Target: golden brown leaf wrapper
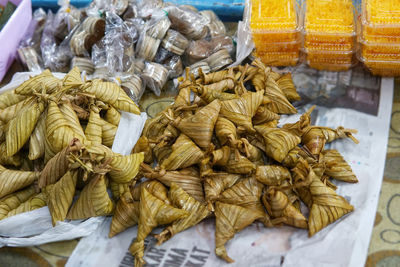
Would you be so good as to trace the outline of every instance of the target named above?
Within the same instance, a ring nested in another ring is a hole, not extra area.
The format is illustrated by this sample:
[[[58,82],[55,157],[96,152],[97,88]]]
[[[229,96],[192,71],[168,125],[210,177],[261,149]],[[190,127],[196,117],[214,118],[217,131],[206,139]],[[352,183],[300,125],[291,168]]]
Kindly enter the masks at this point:
[[[215,123],[216,123],[221,106],[219,100],[215,100],[203,108],[196,111],[197,112],[193,115],[177,121],[175,121],[175,126],[183,133],[189,137],[202,149],[207,150],[210,145]]]
[[[246,131],[250,133],[254,133],[255,131],[252,124],[252,119],[261,103],[263,102],[263,93],[264,92],[260,91],[255,93],[251,92],[248,92],[242,95],[240,98],[231,100],[223,101],[221,103],[221,107],[220,114],[234,123],[239,127]]]
[[[319,155],[323,149],[326,143],[328,143],[340,138],[349,138],[358,144],[358,140],[351,134],[358,132],[356,130],[350,129],[344,129],[343,127],[339,127],[336,129],[332,129],[327,127],[313,126],[308,128],[308,130],[303,134],[302,138],[302,142],[308,149],[313,155]]]
[[[263,164],[263,151],[256,146],[251,144],[250,144],[248,140],[244,138],[242,138],[239,143],[239,149],[249,160],[257,165],[258,164]]]
[[[129,249],[132,254],[135,258],[135,266],[142,266],[146,263],[143,259],[144,249],[144,240],[150,233],[154,228],[160,225],[168,224],[176,220],[188,215],[188,212],[181,209],[174,208],[174,207],[169,205],[150,194],[145,188],[141,192],[140,203],[139,208],[140,212],[138,226],[137,237]]]
[[[344,198],[336,194],[336,192],[332,189],[323,184],[321,180],[317,177],[314,177],[310,185],[309,190],[312,197],[312,205],[310,210],[309,221],[309,236],[312,236],[319,231],[331,223],[337,220],[346,214],[354,210],[353,206],[348,203]]]
[[[286,156],[281,163],[282,163],[282,165],[288,168],[292,168],[295,167],[298,162],[300,158],[299,151],[300,153],[301,148],[297,146],[295,147],[289,151],[289,152]]]
[[[230,147],[226,146],[224,146],[221,148],[213,151],[211,155],[212,155],[212,164],[218,166],[225,166],[228,162],[230,158],[231,154],[231,150]]]
[[[15,104],[5,108],[6,109],[1,110],[0,115],[0,119],[3,123],[7,123],[18,115],[19,112],[28,105],[32,103],[34,101],[32,96],[28,98],[19,102]]]
[[[72,171],[67,171],[60,180],[58,180],[54,185],[48,186],[51,187],[47,189],[47,204],[49,208],[50,213],[52,217],[52,223],[54,227],[58,221],[64,221],[67,215],[69,209],[72,203],[75,192],[76,185],[78,176],[78,170]]]
[[[166,146],[161,143],[157,143],[153,148],[153,153],[158,163],[158,165],[161,165],[164,161],[164,160],[168,158],[172,152],[172,147],[170,146]]]
[[[288,196],[284,193],[278,190],[270,189],[263,196],[263,202],[270,215],[275,218],[284,218],[284,222],[289,225],[300,228],[306,229],[308,228],[307,221],[303,214],[296,208],[292,204],[289,200]]]
[[[155,172],[150,169],[144,170],[144,177],[151,179],[156,179],[162,183],[167,186],[171,186],[172,183],[176,183],[180,187],[186,192],[200,202],[204,202],[204,193],[203,189],[202,180],[198,171],[194,168],[190,168],[182,169],[178,171],[168,171],[164,173],[162,172]]]
[[[130,182],[121,184],[119,183],[113,182],[115,181],[110,180],[110,189],[114,200],[116,201],[120,199],[120,197],[125,196],[129,201],[133,201],[133,196],[131,195],[130,188],[131,184],[133,184],[133,185],[137,182],[133,181],[133,183]]]
[[[61,151],[48,161],[41,173],[38,182],[39,188],[43,188],[49,185],[54,183],[64,175],[68,170],[69,166],[69,162],[68,158],[69,154],[73,153],[77,153],[81,150],[82,146],[78,139],[73,139],[69,145]]]
[[[142,183],[138,184],[133,188],[131,192],[134,200],[139,201],[140,200],[141,190],[144,188],[151,194],[161,200],[168,204],[170,204],[170,202],[167,195],[168,191],[166,187],[161,183],[155,180],[150,180]]]
[[[284,94],[289,101],[292,102],[301,100],[301,98],[297,91],[292,79],[291,73],[285,73],[287,74],[283,74],[277,81],[277,84]]]
[[[115,153],[111,160],[110,165],[112,169],[111,169],[109,173],[111,178],[114,182],[121,183],[125,183],[129,182],[136,177],[139,171],[140,165],[144,159],[144,152],[139,152],[141,153],[131,154],[126,156],[120,155]]]
[[[153,158],[153,153],[149,143],[149,141],[147,137],[142,135],[138,140],[135,145],[132,151],[132,153],[136,153],[143,152],[144,154],[144,162],[148,164],[153,163],[154,159]]]
[[[35,128],[37,122],[41,114],[44,110],[44,104],[41,102],[34,102],[26,106],[20,111],[16,117],[9,121],[8,126],[8,131],[6,132],[6,136],[7,156],[12,156],[20,150],[28,140],[30,136]]]
[[[32,184],[38,178],[40,173],[38,172],[13,170],[7,169],[0,165],[0,198],[12,193],[27,186]]]
[[[0,95],[0,109],[4,109],[11,106],[16,104],[26,99],[27,97],[28,96],[16,94],[14,89],[9,91],[7,91],[1,94]]]
[[[6,144],[5,142],[0,144],[0,165],[9,165],[13,166],[18,167],[22,164],[22,159],[20,154],[18,153],[10,157],[9,158],[6,154]]]
[[[64,101],[59,107],[60,110],[67,122],[69,127],[70,127],[78,138],[84,142],[85,136],[85,134],[80,123],[79,118],[77,114],[69,101]]]
[[[97,175],[90,180],[90,181],[84,188],[81,192],[77,201],[73,205],[67,215],[67,219],[73,219],[71,220],[82,219],[86,219],[92,217],[109,215],[112,213],[114,206],[112,201],[109,197],[107,190],[106,182],[104,175]]]
[[[168,170],[175,170],[185,168],[195,164],[199,163],[202,158],[203,158],[204,154],[198,146],[189,138],[185,134],[181,134],[176,141],[172,147],[172,152],[169,157],[164,160],[161,165],[161,168]]]
[[[212,202],[218,199],[221,193],[232,186],[241,179],[242,176],[238,174],[222,173],[213,173],[213,174],[206,177],[203,183],[205,195],[206,200]]]
[[[18,207],[10,211],[9,212],[5,218],[6,218],[22,213],[30,211],[46,206],[46,202],[47,198],[44,192],[32,196],[27,200],[26,201],[21,203]]]
[[[204,86],[198,86],[200,87],[196,88],[196,92],[200,97],[201,99],[207,103],[210,103],[214,101],[214,100],[218,100],[222,101],[229,100],[238,99],[239,97],[238,95],[234,94],[227,93],[217,90],[213,90],[208,87]]]
[[[337,180],[338,180],[351,183],[357,183],[358,181],[350,166],[345,160],[340,153],[336,150],[326,150],[321,153],[324,155],[325,165],[326,167],[325,174]]]
[[[269,110],[278,114],[295,114],[298,112],[297,111],[288,100],[285,95],[279,87],[278,83],[270,77],[268,77],[266,82],[265,95],[269,98],[270,98],[272,102],[265,105],[267,106]]]
[[[45,153],[45,144],[46,132],[45,123],[46,119],[46,115],[45,113],[40,116],[35,128],[32,133],[30,137],[29,144],[29,151],[28,158],[31,160],[35,160],[43,157]]]
[[[215,251],[216,255],[220,257],[229,263],[235,262],[229,257],[226,250],[225,245],[229,240],[233,238],[236,233],[242,230],[251,224],[257,219],[259,219],[263,216],[253,210],[249,209],[239,206],[220,202],[216,202],[215,209],[216,222],[215,239]]]
[[[103,145],[110,147],[112,147],[114,140],[118,127],[102,119],[100,119],[102,124],[102,141]]]
[[[263,166],[257,166],[255,177],[258,181],[265,185],[272,186],[277,186],[281,185],[284,180],[291,180],[291,175],[288,169],[279,165],[265,165]]]
[[[158,235],[156,237],[158,240],[158,245],[168,240],[173,236],[197,224],[205,218],[209,216],[212,212],[206,206],[192,197],[176,184],[172,182],[169,193],[169,198],[171,201],[173,206],[185,210],[190,214],[186,217],[182,218],[175,221]]]
[[[260,105],[256,112],[255,116],[252,119],[254,125],[257,125],[272,121],[279,120],[280,116],[276,113],[275,113],[268,109],[269,108],[265,105]]]
[[[289,130],[294,134],[300,137],[307,131],[311,124],[311,114],[313,110],[314,110],[316,106],[312,106],[308,111],[301,115],[300,120],[294,123],[288,123],[282,126],[282,128]]]
[[[99,111],[97,107],[93,107],[92,109],[91,107],[88,123],[85,129],[85,135],[87,139],[87,140],[91,142],[91,144],[102,144],[102,125],[103,125],[102,121],[100,117]]]
[[[175,97],[174,104],[173,103],[174,108],[178,108],[183,107],[190,106],[191,103],[190,98],[191,91],[189,87],[185,87],[180,89],[178,95]]]
[[[256,131],[263,136],[265,144],[265,150],[267,155],[277,161],[282,162],[288,154],[290,150],[297,146],[301,141],[300,137],[293,134],[289,131],[285,129],[277,128],[271,128],[264,126],[255,126]]]
[[[119,111],[114,108],[115,107],[110,106],[105,115],[105,117],[104,119],[108,122],[116,126],[118,126],[120,121],[121,115]]]
[[[12,210],[17,208],[19,205],[27,200],[36,193],[34,186],[31,186],[27,188],[8,195],[0,200],[0,220],[6,217],[8,213]]]
[[[41,92],[43,88],[47,94],[51,94],[61,89],[62,83],[62,81],[52,75],[52,73],[47,69],[40,74],[35,76],[24,82],[19,86],[15,89],[15,93],[22,95],[30,95],[34,93],[35,92]]]
[[[243,174],[248,174],[252,172],[256,169],[256,165],[248,159],[240,154],[233,153],[231,152],[229,159],[225,166],[223,167],[225,171],[230,172],[228,173]]]
[[[83,83],[80,72],[79,68],[76,66],[75,66],[65,75],[63,81],[62,81],[64,90],[65,89],[76,88],[80,87]]]
[[[54,101],[49,101],[48,110],[46,121],[46,138],[48,139],[51,150],[56,153],[60,151],[66,147],[75,137],[81,140],[81,137],[70,127],[70,123],[65,117],[58,106]]]
[[[142,135],[145,136],[150,140],[156,140],[163,132],[165,128],[166,128],[170,121],[168,117],[167,116],[167,111],[163,112],[161,112],[158,114],[153,118],[147,120],[143,129]]]
[[[110,238],[137,224],[139,220],[139,205],[140,205],[139,201],[135,201],[131,203],[126,201],[125,197],[121,197],[117,203],[115,211],[113,215],[109,233],[109,238]]]
[[[86,86],[84,86],[83,90],[88,93],[95,95],[98,99],[109,104],[110,104],[118,110],[124,111],[140,115],[140,111],[136,104],[129,97],[116,83],[110,82],[104,82],[100,80],[96,79]]]
[[[222,145],[228,144],[228,145],[232,146],[236,146],[238,137],[237,135],[237,131],[235,125],[229,120],[225,118],[221,117],[220,116],[217,120],[215,127],[215,132],[217,137],[221,144]]]

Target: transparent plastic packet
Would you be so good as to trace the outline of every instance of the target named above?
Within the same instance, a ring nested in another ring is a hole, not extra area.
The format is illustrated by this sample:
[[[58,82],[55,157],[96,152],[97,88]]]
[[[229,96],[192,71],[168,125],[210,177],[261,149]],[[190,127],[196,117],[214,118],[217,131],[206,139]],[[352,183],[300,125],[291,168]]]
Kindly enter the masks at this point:
[[[180,56],[176,55],[174,55],[165,61],[163,65],[167,68],[169,72],[168,75],[169,78],[172,79],[176,78],[181,76],[184,70],[183,64]]]
[[[54,34],[57,39],[62,40],[66,37],[73,28],[80,24],[81,16],[82,18],[81,10],[71,5],[68,0],[58,0],[58,4],[60,7],[55,15],[53,24],[54,30]]]
[[[31,72],[42,71],[43,69],[43,62],[41,57],[32,46],[26,46],[24,47],[20,47],[17,52],[18,54],[18,58],[19,60],[26,69]]]
[[[145,30],[146,34],[152,37],[157,39],[162,40],[169,29],[171,25],[171,22],[168,17],[165,11],[161,10],[154,10],[150,20],[147,21],[145,25]]]
[[[109,0],[111,1],[105,0],[93,0],[90,4],[88,8],[86,8],[86,12],[87,12],[89,16],[94,16],[94,15],[99,13],[100,12],[107,12],[109,11],[115,13],[120,16],[125,13],[129,5],[129,0]]]
[[[209,10],[203,10],[198,13],[208,20],[207,28],[208,27],[211,37],[215,37],[223,35],[226,35],[226,29],[224,24],[214,12],[215,11]]]
[[[175,55],[175,54],[164,48],[165,47],[160,46],[153,61],[160,64],[164,64],[165,62]]]
[[[171,52],[178,55],[183,55],[185,51],[189,45],[189,41],[185,36],[178,32],[174,30],[170,29],[171,30],[168,30],[164,38],[161,43],[162,47]]]
[[[77,68],[78,66],[80,70],[85,72],[90,75],[93,74],[94,70],[95,70],[95,66],[92,61],[91,58],[85,57],[79,57],[75,56],[71,61],[71,69],[76,66]]]
[[[225,49],[229,54],[233,54],[234,46],[232,38],[228,36],[221,36],[210,39],[212,40],[208,41],[205,39],[190,42],[189,46],[186,50],[186,55],[188,63],[192,64],[200,60],[202,60],[223,49]]]
[[[199,77],[200,75],[199,69],[202,69],[202,71],[205,75],[206,74],[211,72],[211,70],[210,66],[209,66],[207,61],[203,60],[201,61],[199,61],[189,66],[190,73],[194,75],[195,78]],[[186,75],[186,71],[185,69],[184,76]]]
[[[105,20],[98,16],[89,16],[85,18],[72,35],[71,38],[70,45],[71,49],[75,55],[88,57],[90,55],[93,45],[103,38],[105,31],[106,24]]]
[[[145,90],[145,84],[139,75],[135,74],[130,74],[129,76],[122,78],[121,79],[121,87],[126,93],[134,102],[138,104],[140,99],[142,96]]]
[[[156,38],[150,37],[152,36],[147,35],[145,31],[143,31],[140,35],[140,36],[136,45],[136,56],[140,58],[142,58],[147,61],[153,61],[157,53],[159,47],[161,43],[161,40]]]
[[[222,69],[224,67],[233,63],[233,61],[229,53],[229,51],[224,48],[219,50],[210,56],[205,60],[208,64],[212,72]]]
[[[208,33],[208,29],[207,26],[208,20],[204,17],[199,14],[188,9],[181,8],[177,6],[167,6],[164,10],[168,13],[168,17],[172,23],[171,28],[176,30],[187,37],[189,39],[198,40],[206,37]]]
[[[169,72],[167,68],[160,64],[152,62],[145,62],[145,67],[142,73],[142,78],[145,82],[147,87],[151,89],[155,94],[155,95],[159,96],[161,93],[162,88],[163,88],[167,81]]]

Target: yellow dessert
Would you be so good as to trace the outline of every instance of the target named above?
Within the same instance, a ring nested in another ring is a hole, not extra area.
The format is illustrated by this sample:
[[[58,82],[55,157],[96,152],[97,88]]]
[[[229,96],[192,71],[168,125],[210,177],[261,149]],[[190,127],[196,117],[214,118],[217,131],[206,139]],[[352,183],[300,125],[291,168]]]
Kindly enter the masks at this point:
[[[293,30],[297,28],[297,18],[294,0],[251,0],[251,20],[250,25],[251,29],[256,30],[281,31],[284,30]]]
[[[365,0],[366,8],[367,22],[374,24],[400,24],[400,0]]]

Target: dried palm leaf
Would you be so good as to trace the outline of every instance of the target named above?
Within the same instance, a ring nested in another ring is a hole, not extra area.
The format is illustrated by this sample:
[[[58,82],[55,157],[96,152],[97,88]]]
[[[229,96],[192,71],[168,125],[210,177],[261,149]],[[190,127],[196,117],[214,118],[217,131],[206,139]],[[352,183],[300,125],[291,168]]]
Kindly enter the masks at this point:
[[[116,201],[120,199],[123,195],[126,199],[126,201],[131,202],[133,201],[133,196],[131,195],[130,186],[133,185],[133,187],[136,183],[136,181],[134,181],[126,183],[120,184],[122,183],[117,183],[111,180],[110,181],[110,189],[114,200]]]
[[[161,183],[155,180],[150,180],[146,181],[136,185],[131,191],[133,198],[136,202],[140,200],[141,190],[144,188],[151,194],[161,200],[168,204],[170,204],[170,202],[167,195],[168,193],[168,189]]]
[[[142,165],[144,169],[143,173],[144,177],[151,179],[156,179],[162,183],[167,186],[171,186],[171,183],[175,183],[185,191],[197,200],[204,203],[204,194],[203,190],[202,181],[198,171],[194,168],[190,168],[182,169],[178,171],[157,172],[153,171],[150,167]]]
[[[281,127],[289,130],[294,134],[300,137],[307,131],[311,124],[311,114],[313,110],[314,110],[316,106],[312,106],[308,111],[301,115],[300,120],[294,123],[287,123]]]
[[[263,136],[265,144],[265,150],[267,155],[277,161],[282,162],[288,154],[290,150],[291,150],[299,144],[301,140],[300,137],[293,134],[289,131],[285,129],[275,128],[271,128],[261,125],[263,126],[255,126],[256,131]]]
[[[168,158],[172,152],[172,147],[163,145],[162,143],[159,143],[154,146],[153,151],[155,157],[159,165],[163,164],[164,160]]]
[[[215,123],[216,123],[221,106],[219,100],[215,100],[203,108],[196,111],[194,115],[187,117],[183,119],[178,118],[174,123],[177,128],[183,133],[187,136],[191,138],[201,149],[207,150],[210,145]]]
[[[128,228],[137,224],[139,220],[139,201],[135,201],[131,203],[126,201],[125,197],[121,197],[118,202],[113,216],[110,228],[109,234],[109,238],[110,238],[122,232]]]
[[[251,224],[257,219],[261,219],[262,215],[254,210],[231,204],[216,202],[215,213],[216,219],[215,242],[215,251],[216,255],[220,257],[229,263],[235,262],[229,257],[226,250],[225,245],[229,240],[233,238],[236,233],[242,230]]]
[[[90,112],[88,123],[85,129],[85,135],[87,139],[87,140],[91,142],[91,144],[102,144],[102,128],[103,122],[101,118],[99,112],[101,111],[97,108],[98,107],[92,106]]]
[[[22,159],[19,153],[16,154],[10,157],[9,158],[6,154],[6,144],[5,142],[1,144],[0,145],[0,165],[9,165],[17,167],[21,165],[22,163]]]
[[[255,93],[251,92],[248,92],[242,95],[240,98],[231,100],[223,101],[221,103],[221,107],[220,114],[234,123],[239,127],[253,134],[255,131],[252,124],[252,118],[255,114],[258,108],[263,101],[263,93],[264,92],[260,91]]]
[[[248,174],[252,172],[256,169],[256,165],[245,157],[240,154],[234,153],[231,152],[229,159],[227,163],[224,167],[224,170],[230,173],[243,174]]]
[[[41,173],[38,182],[39,188],[43,188],[58,181],[68,170],[70,162],[68,156],[73,153],[77,154],[81,151],[82,145],[78,139],[73,139],[70,144],[48,161]]]
[[[144,253],[144,240],[150,233],[154,228],[160,225],[168,224],[176,220],[188,215],[188,212],[180,209],[175,208],[169,205],[150,194],[146,189],[142,189],[141,193],[139,209],[140,212],[138,224],[137,238],[136,239],[131,246],[129,250],[135,258],[135,266],[142,266],[146,263],[143,259]]]
[[[265,94],[268,98],[270,98],[272,102],[266,105],[270,111],[280,114],[293,114],[297,113],[297,110],[293,106],[288,100],[283,92],[279,87],[278,83],[271,77],[268,77],[266,81]]]
[[[18,207],[12,210],[10,210],[5,218],[6,218],[22,213],[30,211],[46,206],[46,202],[47,198],[44,192],[32,196],[27,200],[26,201],[21,203]]]
[[[357,183],[358,181],[350,166],[345,160],[340,153],[336,150],[326,150],[321,153],[324,155],[324,158],[326,166],[325,174],[337,180],[338,180],[351,183]]]
[[[309,165],[304,159],[300,159],[295,168],[292,169],[292,176],[294,185],[296,186],[295,190],[302,201],[310,208],[311,208],[312,204],[312,197],[309,188],[309,186],[313,180],[314,179],[319,179],[319,177],[315,174],[313,170]]]
[[[288,169],[279,165],[267,165],[263,166],[258,166],[256,170],[255,177],[257,180],[265,185],[272,186],[277,186],[281,185],[284,180],[291,180],[291,175]]]
[[[337,129],[333,129],[326,127],[312,126],[303,134],[302,138],[302,142],[308,149],[313,155],[319,155],[323,149],[326,143],[328,143],[340,138],[350,138],[353,142],[358,143],[358,141],[352,134],[357,132],[357,130],[351,129],[345,129],[342,127],[338,127]]]
[[[180,89],[178,94],[175,98],[174,102],[173,107],[177,109],[178,108],[189,106],[191,105],[190,97],[191,91],[189,87],[185,87]]]
[[[199,69],[199,73],[201,81],[205,84],[210,84],[218,82],[225,79],[228,75],[229,74],[229,70],[227,69],[225,70],[223,70],[215,72],[204,74],[202,70],[200,71]]]
[[[18,115],[20,111],[24,109],[27,105],[31,105],[35,100],[34,101],[34,97],[30,97],[15,104],[5,108],[4,110],[1,110],[0,115],[0,119],[3,123],[7,123]]]
[[[265,105],[261,105],[257,110],[255,115],[252,119],[254,125],[262,124],[268,122],[272,121],[279,120],[280,116],[277,114],[268,109],[269,108]]]
[[[237,174],[223,173],[214,173],[206,177],[203,183],[206,200],[210,202],[215,202],[213,201],[217,200],[221,193],[232,186],[238,181],[239,181],[242,176]]]
[[[124,91],[123,89],[119,87],[116,83],[110,82],[104,82],[100,80],[96,79],[91,82],[88,86],[84,86],[83,90],[88,93],[95,95],[97,99],[109,104],[119,110],[128,112],[140,115],[140,111],[136,104],[129,97]]]
[[[60,180],[58,180],[55,184],[47,187],[51,187],[47,190],[47,204],[49,208],[50,213],[52,217],[52,223],[54,227],[58,221],[64,221],[67,215],[69,209],[72,203],[75,192],[76,184],[77,183],[78,171],[74,170],[75,171],[67,171]]]
[[[5,196],[16,191],[25,187],[32,184],[38,178],[40,173],[39,172],[25,171],[11,170],[7,169],[0,165],[0,198]]]
[[[141,153],[132,154],[125,156],[120,155],[116,154],[112,157],[110,164],[111,168],[112,168],[109,173],[112,180],[118,183],[125,183],[129,182],[136,177],[139,171],[140,165],[143,161],[144,157],[144,152],[139,152]]]
[[[283,74],[277,81],[277,83],[279,87],[282,91],[288,100],[292,102],[301,100],[301,98],[297,91],[292,79],[291,73],[285,73],[287,74]]]
[[[105,178],[103,174],[98,174],[91,179],[81,192],[78,199],[71,208],[67,215],[67,219],[86,219],[91,217],[108,215],[112,213],[114,206],[112,201],[109,197],[107,192],[107,188]]]
[[[22,95],[30,95],[36,92],[41,92],[44,87],[46,94],[51,94],[57,91],[61,88],[62,84],[62,81],[52,75],[52,73],[47,69],[40,74],[35,76],[24,82],[19,86],[15,89],[15,93]]]
[[[234,124],[229,120],[225,118],[221,117],[218,117],[217,122],[216,120],[215,131],[216,135],[222,146],[228,144],[232,147],[236,147],[236,146],[238,142],[238,138],[236,128]]]
[[[301,150],[301,148],[297,146],[295,147],[289,151],[289,152],[286,156],[281,163],[282,163],[282,165],[288,168],[292,168],[295,167],[300,158],[299,153]]]
[[[19,205],[27,200],[36,193],[34,186],[31,186],[24,189],[8,195],[0,200],[0,220],[6,217],[8,213],[12,210],[17,208]]]
[[[80,123],[78,115],[77,115],[69,101],[63,101],[59,107],[59,108],[61,112],[64,116],[68,123],[68,126],[72,129],[79,139],[83,142],[85,141],[85,135]]]
[[[158,235],[156,236],[159,245],[168,240],[173,236],[197,224],[205,218],[209,216],[212,212],[206,206],[192,197],[176,184],[172,182],[169,193],[169,198],[171,201],[173,206],[188,212],[188,216],[175,221]]]
[[[196,146],[196,144],[189,138],[185,134],[181,134],[176,141],[172,146],[172,153],[162,162],[161,167],[166,170],[175,170],[185,168],[200,162],[204,155],[200,148]]]
[[[12,156],[20,150],[28,140],[34,129],[39,118],[41,114],[44,110],[44,104],[41,102],[35,102],[27,105],[19,112],[17,116],[12,119],[8,124],[8,129],[6,133],[6,141],[7,151],[6,156]]]
[[[221,148],[213,151],[211,155],[212,155],[212,165],[221,166],[225,166],[228,162],[230,158],[231,152],[231,151],[230,147],[226,146],[224,146]]]
[[[46,119],[46,137],[49,141],[50,149],[54,152],[58,152],[65,148],[74,138],[82,138],[70,127],[70,123],[63,114],[58,106],[55,102],[50,100],[48,107],[48,111]]]
[[[45,153],[45,147],[46,129],[45,127],[46,115],[44,112],[39,118],[35,128],[32,133],[30,137],[29,146],[29,152],[28,156],[29,160],[35,160],[43,157]]]
[[[14,89],[9,91],[7,91],[1,94],[0,95],[0,109],[4,109],[11,106],[16,104],[26,99],[27,97],[28,96],[16,94]]]
[[[256,164],[263,163],[263,154],[262,150],[255,146],[251,144],[250,144],[248,140],[244,138],[242,138],[240,143],[239,144],[238,143],[240,152],[241,152],[246,155],[247,158],[252,162]]]
[[[105,117],[104,119],[108,122],[116,126],[118,126],[121,118],[121,116],[120,112],[113,107],[111,106],[110,105],[105,115]]]
[[[143,152],[144,154],[144,162],[149,164],[154,162],[152,150],[149,144],[148,138],[147,137],[142,135],[138,140],[135,145],[135,146],[132,151],[132,153],[136,153]]]
[[[309,190],[312,197],[312,205],[310,210],[309,221],[309,236],[312,236],[319,231],[325,227],[329,224],[337,220],[346,214],[354,210],[353,206],[348,203],[344,198],[336,194],[334,190],[324,185],[318,177],[314,177],[310,185]]]
[[[300,228],[306,229],[308,228],[307,221],[303,214],[296,208],[292,204],[289,200],[288,196],[284,193],[280,191],[271,188],[264,194],[262,199],[265,206],[267,210],[272,217],[277,218],[284,218],[284,222],[289,225]]]
[[[102,139],[103,145],[110,147],[112,147],[114,140],[118,127],[100,118],[100,120],[102,124]]]
[[[80,87],[83,83],[80,72],[79,68],[76,66],[75,66],[66,74],[62,82],[63,82],[63,88],[65,89],[76,88]]]
[[[200,97],[201,99],[207,103],[211,103],[212,101],[217,100],[217,99],[221,101],[237,99],[239,98],[239,96],[235,94],[228,93],[222,92],[218,90],[212,90],[208,87],[204,86],[198,86],[193,89]]]
[[[146,121],[142,134],[142,135],[147,137],[150,140],[156,140],[164,131],[164,130],[170,122],[168,112],[172,112],[168,109],[165,111],[160,113],[155,117]]]

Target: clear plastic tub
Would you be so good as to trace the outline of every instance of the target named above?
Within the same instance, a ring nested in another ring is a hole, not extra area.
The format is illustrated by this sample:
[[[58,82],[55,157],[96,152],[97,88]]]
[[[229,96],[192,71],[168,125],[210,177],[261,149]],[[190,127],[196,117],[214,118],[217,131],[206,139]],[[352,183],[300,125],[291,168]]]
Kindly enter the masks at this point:
[[[286,42],[296,42],[300,40],[301,40],[301,34],[299,29],[294,29],[296,30],[286,31],[279,31],[257,30],[252,30],[252,34],[254,43],[255,43],[256,47],[262,47],[265,43]]]
[[[321,42],[309,41],[305,38],[304,37],[303,47],[309,50],[314,51],[312,50],[317,50],[322,51],[320,50],[331,51],[354,51],[356,47],[355,42],[347,43],[333,43]]]
[[[300,40],[296,40],[298,41],[288,42],[280,42],[268,43],[264,43],[263,46],[261,46],[257,47],[257,51],[260,53],[273,52],[296,52],[300,51],[302,45]]]
[[[370,42],[360,39],[359,40],[359,49],[358,53],[360,53],[362,58],[370,60],[395,61],[396,60],[400,61],[400,43],[378,43]]]
[[[300,53],[298,52],[261,52],[255,51],[253,56],[259,57],[263,63],[268,65],[271,66],[293,66],[297,65],[300,61]]]
[[[400,2],[397,0],[363,0],[362,3],[362,9],[361,20],[363,27],[363,31],[365,35],[373,35],[396,36],[400,36]],[[367,40],[371,40],[369,39],[365,38]]]
[[[307,65],[312,68],[319,70],[332,71],[346,71],[350,69],[353,65],[354,64],[333,64],[329,63],[317,62],[307,61]]]
[[[305,49],[302,51],[304,51],[307,61],[315,63],[332,64],[349,64],[351,65],[356,63],[356,59],[355,52],[351,51],[347,52],[340,51],[340,52],[333,51],[335,52],[329,51],[323,51],[309,50]]]
[[[400,61],[390,61],[372,60],[366,59],[361,57],[360,60],[364,65],[371,73],[375,75],[386,76],[400,76]]]

